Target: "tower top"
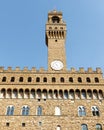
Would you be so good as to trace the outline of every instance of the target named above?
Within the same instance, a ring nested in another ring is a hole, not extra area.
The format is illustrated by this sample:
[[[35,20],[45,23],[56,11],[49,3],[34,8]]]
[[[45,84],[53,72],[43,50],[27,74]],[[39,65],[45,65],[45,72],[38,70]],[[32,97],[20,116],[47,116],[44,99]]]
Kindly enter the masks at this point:
[[[45,31],[46,37],[46,44],[48,47],[48,70],[51,71],[65,71],[66,69],[66,59],[65,48],[66,32],[66,24],[63,20],[63,17],[62,12],[59,12],[55,10],[52,11],[48,13],[48,17],[46,25],[46,33]]]
[[[62,18],[63,15],[61,11],[52,10],[54,11],[50,11],[48,14],[48,19],[47,24],[64,24],[65,23]]]

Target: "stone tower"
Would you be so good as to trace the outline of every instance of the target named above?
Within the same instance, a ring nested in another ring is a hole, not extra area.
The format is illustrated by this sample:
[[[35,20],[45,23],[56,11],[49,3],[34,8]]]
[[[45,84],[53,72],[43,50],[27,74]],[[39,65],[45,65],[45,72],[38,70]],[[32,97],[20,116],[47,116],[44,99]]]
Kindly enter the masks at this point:
[[[46,43],[48,47],[48,70],[44,70],[44,68],[40,68],[38,71],[34,66],[30,71],[26,66],[22,71],[18,66],[15,70],[10,67],[6,70],[2,67],[0,67],[0,130],[104,130],[104,79],[100,67],[93,71],[92,68],[88,68],[88,70],[84,70],[84,68],[80,68],[79,70],[72,68],[68,71],[66,67],[65,45],[66,29],[66,25],[62,19],[62,12],[53,11],[48,13],[48,21],[46,25]]]
[[[62,71],[66,70],[66,60],[65,47],[66,31],[66,23],[63,21],[62,16],[62,12],[58,12],[55,10],[53,11],[48,13],[48,20],[46,26],[46,43],[48,47],[48,69],[49,71],[53,70],[56,71],[60,71],[58,70]]]

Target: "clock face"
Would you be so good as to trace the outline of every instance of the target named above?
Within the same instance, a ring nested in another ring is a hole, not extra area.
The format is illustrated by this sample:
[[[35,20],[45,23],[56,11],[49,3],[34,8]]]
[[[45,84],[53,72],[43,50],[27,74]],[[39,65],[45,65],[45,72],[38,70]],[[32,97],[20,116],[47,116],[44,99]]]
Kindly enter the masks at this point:
[[[51,68],[55,70],[61,70],[63,67],[63,63],[61,61],[57,60],[56,60],[52,62],[51,63]]]

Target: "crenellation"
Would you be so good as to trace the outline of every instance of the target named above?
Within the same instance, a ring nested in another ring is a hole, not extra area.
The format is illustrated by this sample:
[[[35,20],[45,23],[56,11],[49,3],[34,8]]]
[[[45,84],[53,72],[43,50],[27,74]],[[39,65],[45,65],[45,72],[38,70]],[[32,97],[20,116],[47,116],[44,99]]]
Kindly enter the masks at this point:
[[[23,67],[25,68],[21,71],[25,72],[29,72],[30,70],[29,71],[28,67]]]
[[[4,67],[1,66],[0,68],[0,72],[3,72],[4,71]]]
[[[20,72],[20,67],[16,67],[14,71],[19,72]]]
[[[101,68],[96,68],[96,72],[98,73],[102,73],[102,72]]]
[[[94,72],[92,68],[90,68],[92,67],[88,68],[87,72],[88,70],[88,73],[93,73]]]
[[[76,69],[72,67],[71,69],[71,73],[76,72]]]
[[[85,72],[84,68],[79,68],[79,72],[81,73],[85,73]]]

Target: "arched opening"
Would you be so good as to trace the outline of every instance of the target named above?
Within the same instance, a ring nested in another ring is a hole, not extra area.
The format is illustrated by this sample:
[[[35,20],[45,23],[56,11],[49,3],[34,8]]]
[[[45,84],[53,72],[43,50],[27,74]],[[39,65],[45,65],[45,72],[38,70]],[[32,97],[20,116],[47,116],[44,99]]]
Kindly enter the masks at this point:
[[[19,93],[18,98],[24,98],[24,94],[23,89],[19,89]]]
[[[8,89],[7,91],[6,98],[11,98],[12,96],[12,94],[11,89]]]
[[[30,77],[28,77],[28,82],[32,82],[32,78]]]
[[[98,83],[99,83],[99,78],[97,77],[95,77],[95,82]]]
[[[77,89],[75,92],[75,97],[76,99],[80,99],[80,90]]]
[[[95,116],[99,116],[100,114],[99,110],[97,106],[92,106],[91,111],[92,109],[92,115]]]
[[[55,115],[61,115],[61,112],[60,107],[55,107]]]
[[[29,111],[31,109],[27,106],[23,106],[22,109],[22,116],[28,116],[29,115]]]
[[[30,96],[30,94],[29,89],[26,89],[24,94],[24,98],[29,98]]]
[[[56,78],[54,77],[52,77],[52,81],[53,83],[56,82]]]
[[[6,77],[3,77],[2,80],[2,82],[6,82]]]
[[[23,82],[23,77],[20,77],[19,80],[19,82]]]
[[[59,23],[60,20],[58,16],[53,16],[52,18],[52,22],[55,23]]]
[[[41,91],[42,90],[38,89],[36,94],[36,98],[39,99],[41,99]]]
[[[63,91],[61,90],[59,90],[59,99],[63,99]]]
[[[72,88],[69,92],[69,97],[70,99],[74,99],[74,90]]]
[[[83,90],[81,90],[81,97],[82,99],[86,99],[86,92],[83,88]]]
[[[15,77],[11,77],[11,82],[14,82],[15,81]]]
[[[91,81],[89,77],[87,77],[86,80],[86,82],[90,83]]]
[[[68,91],[66,90],[64,90],[64,99],[68,99]]]
[[[40,116],[42,115],[42,108],[43,107],[39,106],[37,108],[37,115]]]
[[[99,90],[99,99],[103,99],[103,91],[101,90]]]
[[[96,130],[102,130],[102,125],[100,124],[96,124]]]
[[[43,79],[43,82],[47,82],[47,78],[45,76]]]
[[[64,78],[62,76],[60,79],[60,82],[64,83]]]
[[[71,77],[69,77],[69,82],[72,82],[73,84],[73,78]]]
[[[33,89],[31,89],[30,96],[30,98],[35,98],[35,90]]]
[[[14,113],[14,106],[8,106],[7,109],[6,115],[8,116],[12,116]]]
[[[51,99],[53,98],[53,91],[51,90],[49,90],[48,98]]]
[[[13,89],[13,93],[12,98],[18,98],[18,93],[17,89]]]
[[[82,83],[82,78],[80,77],[78,77],[78,82],[81,83]]]
[[[93,90],[93,99],[98,99],[98,94],[97,90]]]
[[[42,93],[42,97],[43,99],[47,99],[47,90],[45,88]]]
[[[3,89],[1,89],[1,98],[5,98],[6,96],[6,91],[3,87]]]
[[[40,82],[40,78],[38,76],[36,79],[36,82]]]
[[[58,98],[58,91],[56,90],[54,90],[54,96],[53,94],[55,100],[56,99]]]
[[[87,97],[88,99],[92,99],[92,91],[91,90],[87,90]]]
[[[61,130],[61,126],[58,125],[56,129],[57,130]]]
[[[81,127],[82,129],[80,130],[88,130],[88,128],[86,124],[82,124]]]
[[[78,109],[78,116],[85,116],[86,114],[85,107],[83,106],[79,106]]]

